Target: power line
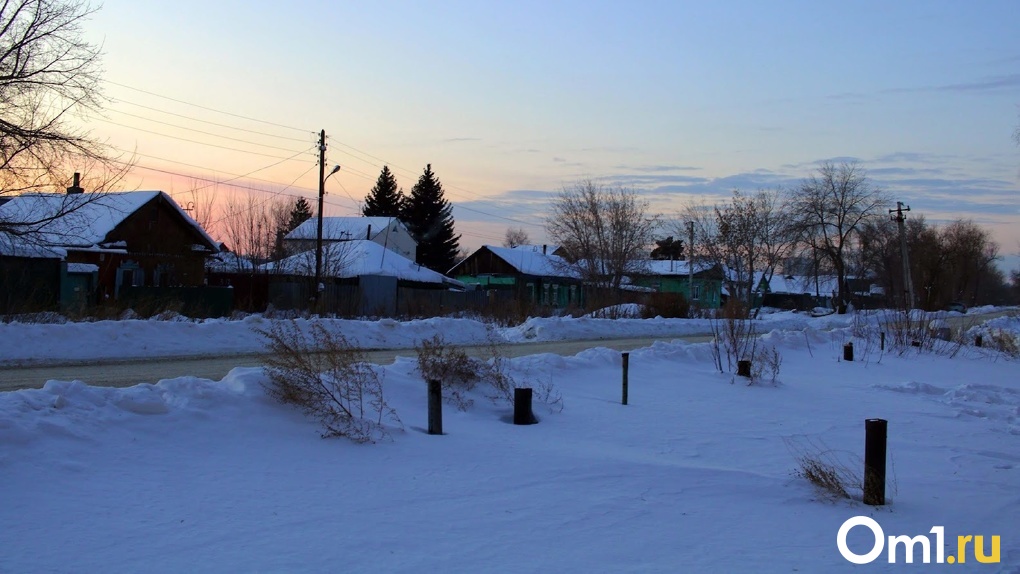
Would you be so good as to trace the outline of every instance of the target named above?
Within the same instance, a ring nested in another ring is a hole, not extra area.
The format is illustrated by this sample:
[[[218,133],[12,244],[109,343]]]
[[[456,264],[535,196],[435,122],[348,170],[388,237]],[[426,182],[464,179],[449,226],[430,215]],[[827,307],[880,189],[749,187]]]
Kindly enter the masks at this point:
[[[309,142],[307,138],[298,138],[286,136],[282,136],[229,125],[193,117],[129,101],[122,98],[118,98],[115,103],[123,103],[164,114],[186,119],[193,121],[225,128],[254,134],[269,137],[305,143]]]
[[[315,130],[308,130],[251,117],[229,112],[190,102],[174,98],[146,90],[108,80],[103,80],[107,83],[131,90],[183,104],[210,111],[238,118],[292,130],[304,133],[315,133]]]
[[[187,142],[243,153],[278,159],[289,159],[279,156],[258,152],[238,149],[226,146],[199,141],[145,129],[118,123],[105,118],[99,118],[102,122],[142,132]],[[290,152],[295,150],[286,150]]]
[[[211,132],[196,129],[146,117],[119,110],[111,110],[111,111],[131,117],[179,129],[195,132],[201,134],[233,141],[289,152],[295,152],[295,150],[269,144],[265,144],[218,134]],[[123,124],[114,124],[135,129],[128,126],[123,126]]]

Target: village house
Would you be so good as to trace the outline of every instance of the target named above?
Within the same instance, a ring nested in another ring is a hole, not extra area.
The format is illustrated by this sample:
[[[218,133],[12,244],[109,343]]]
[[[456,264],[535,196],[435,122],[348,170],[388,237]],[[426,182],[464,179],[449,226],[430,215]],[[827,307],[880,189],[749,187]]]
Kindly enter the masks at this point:
[[[0,222],[7,222],[15,233],[0,239],[7,246],[0,250],[1,268],[9,270],[17,266],[15,259],[23,261],[26,257],[59,262],[57,280],[51,279],[49,289],[59,294],[57,300],[63,308],[100,303],[121,298],[128,289],[139,287],[163,288],[203,286],[205,259],[217,251],[217,243],[171,198],[162,191],[141,191],[112,193],[84,193],[76,184],[65,194],[42,193],[13,196],[0,205]],[[17,225],[26,222],[41,222],[35,225]]]

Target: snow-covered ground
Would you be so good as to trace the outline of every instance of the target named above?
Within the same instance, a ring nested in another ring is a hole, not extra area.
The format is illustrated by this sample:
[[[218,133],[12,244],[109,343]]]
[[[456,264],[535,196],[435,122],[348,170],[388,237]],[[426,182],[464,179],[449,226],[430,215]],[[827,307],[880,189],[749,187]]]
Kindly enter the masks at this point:
[[[266,397],[261,369],[236,369],[220,382],[186,377],[118,390],[52,380],[43,389],[0,393],[0,572],[791,572],[892,571],[922,567],[905,565],[902,543],[894,567],[885,552],[868,566],[854,566],[839,553],[836,536],[843,522],[858,515],[874,518],[887,535],[928,535],[933,526],[944,526],[944,556],[957,558],[957,535],[982,535],[985,553],[1000,536],[999,563],[978,564],[972,544],[957,571],[1020,573],[1020,363],[986,349],[967,348],[953,358],[925,353],[881,353],[858,341],[858,362],[841,361],[850,333],[831,318],[809,319],[778,313],[766,322],[783,329],[764,338],[783,355],[779,386],[748,386],[715,370],[710,344],[661,343],[630,353],[630,405],[620,406],[621,357],[617,352],[597,348],[569,358],[544,354],[513,359],[511,370],[517,381],[554,385],[563,396],[563,411],[536,404],[537,426],[509,425],[510,406],[490,403],[479,393],[468,412],[444,411],[444,436],[426,435],[426,389],[410,358],[380,368],[387,399],[404,424],[390,428],[391,440],[359,446],[343,439],[320,439],[318,423]],[[189,355],[261,348],[260,340],[242,331],[260,318],[237,322],[182,323],[143,321],[120,324],[2,325],[0,360],[48,358],[78,344],[117,357],[157,352]],[[795,474],[795,453],[824,446],[846,461],[863,455],[865,418],[889,420],[889,505],[874,508],[855,501],[828,501]],[[653,320],[539,319],[499,333],[508,340],[549,340],[704,331],[697,321]],[[489,336],[480,322],[438,320],[335,324],[372,347],[401,347],[439,329],[453,342],[472,342]],[[856,526],[847,537],[850,550],[864,555],[875,542],[870,529]]]
[[[269,320],[260,315],[252,315],[240,320],[213,319],[194,321],[175,316],[170,320],[138,320],[49,323],[29,322],[0,323],[0,365],[27,364],[39,362],[186,356],[216,356],[256,353],[264,350],[265,342],[259,332],[269,328]],[[375,321],[323,319],[324,324],[343,333],[351,342],[368,349],[393,349],[412,348],[419,341],[440,332],[450,344],[485,344],[492,338],[510,343],[610,338],[683,336],[710,332],[709,321],[704,319],[618,319],[553,317],[530,319],[520,326],[492,330],[479,320],[438,318],[400,322],[390,319]],[[830,328],[849,324],[850,316],[832,316],[816,318],[803,314],[785,312],[765,315],[760,322],[759,330],[765,332],[776,329]],[[297,319],[298,325],[307,326],[308,319]]]

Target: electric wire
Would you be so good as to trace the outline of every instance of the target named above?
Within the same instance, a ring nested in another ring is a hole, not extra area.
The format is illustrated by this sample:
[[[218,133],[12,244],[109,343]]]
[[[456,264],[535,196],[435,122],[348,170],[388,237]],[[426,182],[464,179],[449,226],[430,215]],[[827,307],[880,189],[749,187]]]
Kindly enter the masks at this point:
[[[98,120],[106,123],[133,130],[196,144],[248,154],[278,159],[287,159],[280,156],[258,152],[239,149],[221,145],[171,135],[163,133],[123,124],[104,118]]]
[[[177,124],[162,121],[119,110],[109,110],[117,113],[146,121],[210,136],[237,142],[289,152],[296,152],[291,148],[286,148],[269,144],[265,144],[218,134],[211,132],[188,127]],[[123,126],[132,129],[136,129],[130,126]]]
[[[308,138],[299,138],[277,135],[250,129],[238,127],[202,119],[149,106],[126,100],[122,98],[118,98],[114,103],[122,103],[160,113],[173,116],[180,118],[224,128],[250,133],[262,136],[305,143],[309,142]]]

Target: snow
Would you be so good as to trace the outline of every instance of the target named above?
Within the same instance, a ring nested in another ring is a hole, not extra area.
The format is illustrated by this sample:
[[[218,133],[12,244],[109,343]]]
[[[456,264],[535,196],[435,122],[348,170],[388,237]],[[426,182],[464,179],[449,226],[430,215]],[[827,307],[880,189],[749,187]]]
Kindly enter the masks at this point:
[[[425,283],[448,284],[452,286],[464,287],[461,283],[420,265],[409,259],[370,240],[358,239],[331,245],[326,254],[323,274],[344,278],[357,277],[365,275],[379,275],[390,276],[405,280]],[[315,250],[309,250],[276,262],[265,265],[270,272],[315,276]],[[336,268],[334,272],[329,272],[330,267]],[[330,253],[334,262],[330,263]]]
[[[385,230],[389,224],[393,224],[404,227],[403,223],[390,217],[323,217],[323,239],[327,241],[343,241],[351,239],[366,239],[371,230],[377,233]],[[312,218],[305,221],[296,228],[286,235],[285,239],[292,240],[316,240],[318,235],[318,218]]]
[[[1016,572],[1020,565],[1020,380],[1016,362],[986,349],[967,348],[954,358],[918,352],[882,353],[857,341],[858,362],[842,362],[842,344],[851,338],[844,319],[775,313],[760,323],[778,329],[763,338],[783,359],[779,386],[748,386],[713,368],[711,344],[660,343],[630,352],[630,405],[620,406],[621,354],[603,347],[568,357],[540,354],[510,360],[511,374],[520,382],[555,385],[564,398],[562,411],[535,404],[539,425],[520,427],[506,423],[512,409],[477,396],[472,409],[444,411],[444,436],[426,435],[426,392],[412,358],[379,367],[387,399],[404,423],[390,428],[392,440],[366,446],[320,437],[316,422],[266,397],[261,369],[234,369],[221,381],[184,377],[122,389],[94,387],[79,381],[50,381],[41,389],[0,393],[0,572],[221,572],[225,571],[348,572],[859,572],[837,550],[836,535],[843,521],[860,514],[875,519],[888,535],[921,535],[936,525],[945,526],[947,556],[956,554],[956,535],[1001,536],[1001,564],[975,565],[973,550],[959,571]],[[130,354],[141,339],[157,349],[198,353],[253,344],[239,329],[265,325],[270,319],[255,317],[240,321],[189,323],[138,321],[2,326],[0,359],[29,355],[9,340],[51,355],[120,332],[110,350]],[[791,445],[823,445],[851,458],[863,455],[865,418],[889,420],[889,482],[886,507],[824,499],[798,477]],[[536,319],[498,333],[507,340],[558,340],[593,334],[612,337],[700,329],[697,320]],[[399,347],[437,331],[459,343],[489,336],[484,324],[463,318],[416,321],[327,322],[366,345]],[[851,549],[863,554],[870,548],[871,532],[856,527],[848,538]],[[888,567],[884,553],[870,571],[892,571],[911,567]],[[998,319],[998,329],[1017,329],[1017,323]]]
[[[82,263],[67,263],[67,273],[95,273],[99,271],[99,266],[94,264]]]
[[[156,197],[162,195],[167,203],[173,206],[184,219],[211,245],[217,244],[172,198],[160,191],[133,191],[133,192],[66,194],[27,194],[19,195],[0,205],[0,221],[34,222],[59,213],[64,213],[61,217],[41,224],[27,226],[34,231],[38,231],[38,243],[54,246],[73,247],[92,247],[102,242],[110,232],[126,218]]]
[[[522,274],[540,277],[573,277],[574,275],[570,265],[562,258],[551,253],[545,254],[539,251],[531,249],[510,248],[488,245],[483,245],[481,249],[487,249]]]

